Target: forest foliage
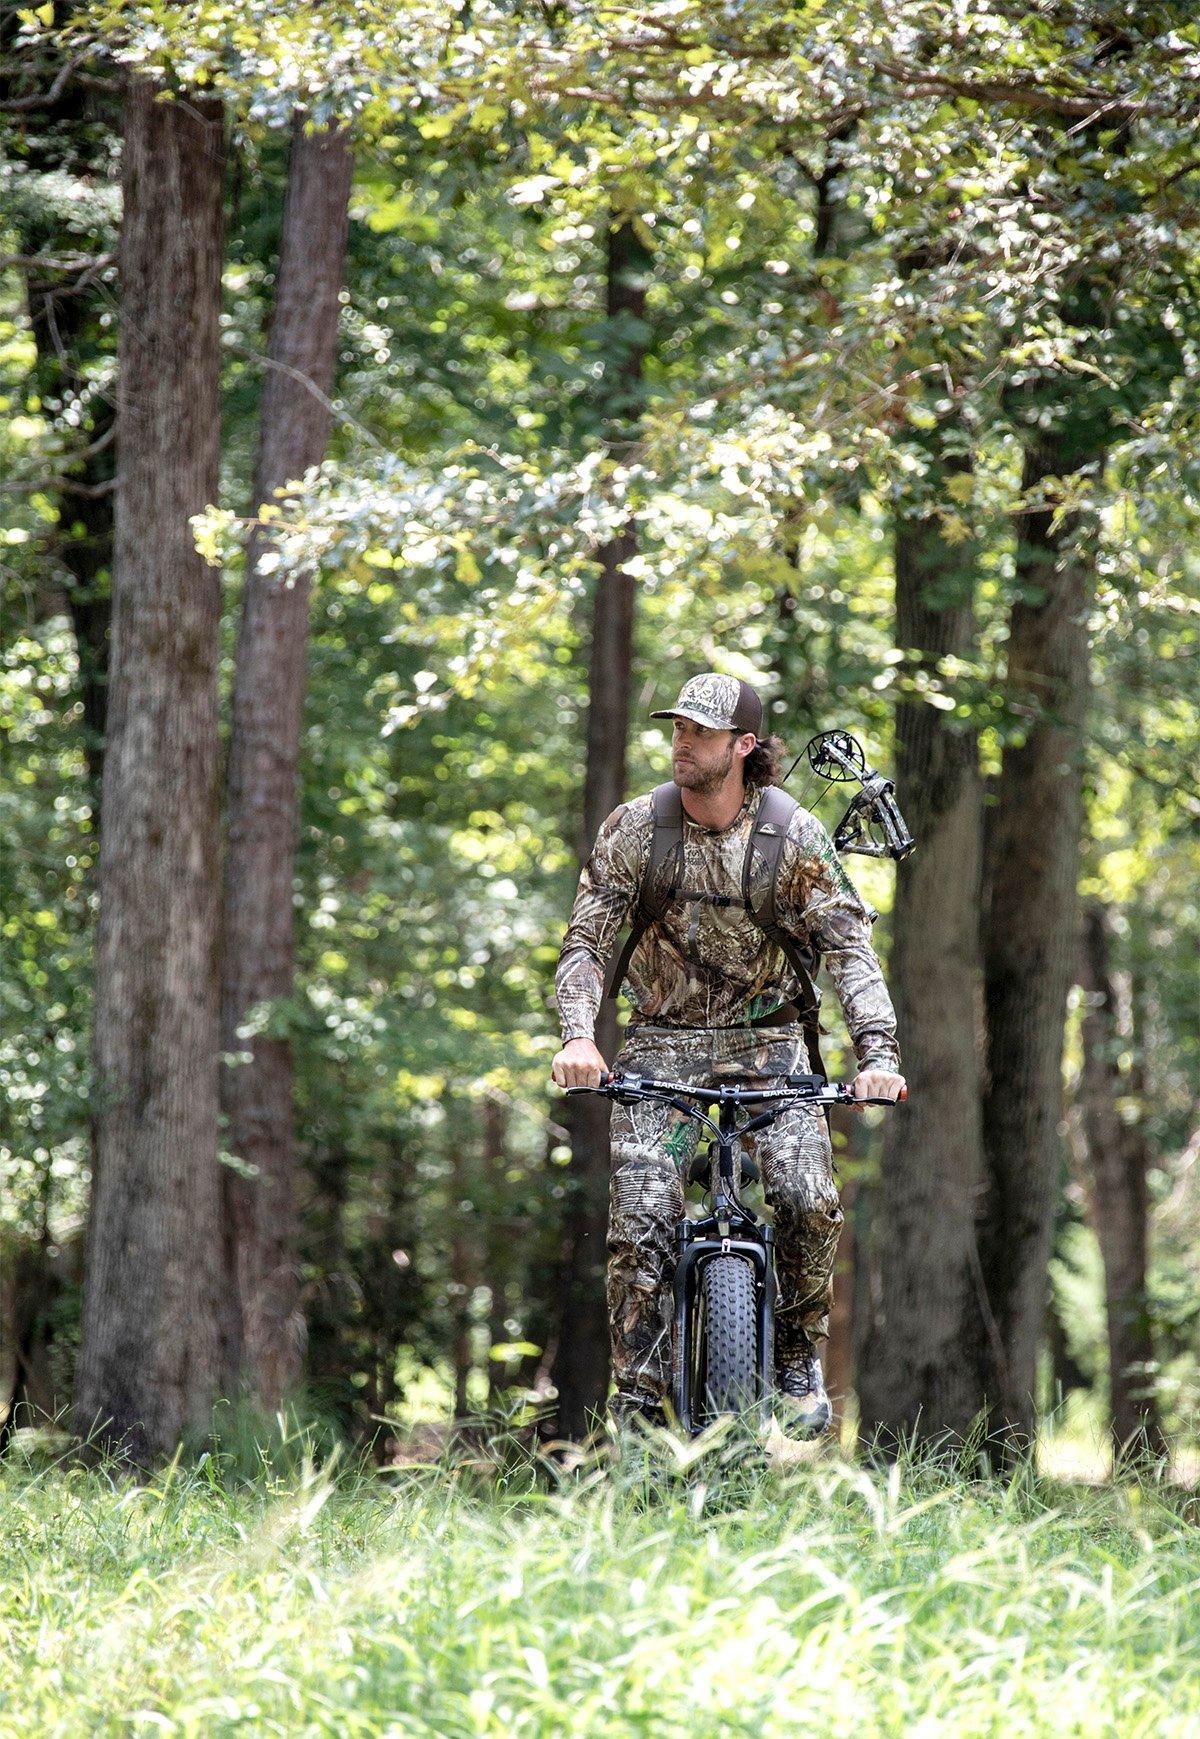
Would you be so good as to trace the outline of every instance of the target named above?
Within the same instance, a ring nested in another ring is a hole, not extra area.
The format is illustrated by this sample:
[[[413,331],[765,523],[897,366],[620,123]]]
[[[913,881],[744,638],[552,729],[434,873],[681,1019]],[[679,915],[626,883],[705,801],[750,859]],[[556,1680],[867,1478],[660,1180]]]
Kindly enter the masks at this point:
[[[819,729],[848,726],[889,766],[896,701],[916,698],[978,736],[985,776],[1030,726],[1004,685],[1025,434],[1050,430],[1065,454],[1104,453],[1053,480],[1047,500],[1094,567],[1081,893],[1111,909],[1126,1000],[1124,1118],[1144,1123],[1152,1156],[1151,1301],[1161,1348],[1160,1392],[1174,1432],[1193,1430],[1197,1403],[1197,898],[1196,623],[1200,608],[1200,246],[1196,226],[1200,37],[1187,8],[1006,7],[871,0],[846,8],[656,2],[639,8],[314,4],[288,12],[255,3],[23,9],[9,31],[0,312],[4,740],[0,1066],[4,1257],[38,1249],[58,1266],[47,1339],[58,1400],[69,1391],[89,1179],[89,1047],[98,796],[79,605],[107,597],[103,560],[82,595],[72,549],[95,537],[116,368],[119,80],[130,69],[223,100],[231,142],[223,303],[222,491],[195,531],[222,578],[224,694],[230,691],[257,417],[293,110],[351,130],[355,167],[330,458],[259,518],[272,533],[267,563],[316,572],[299,800],[296,989],[244,1029],[288,1034],[296,1062],[305,1298],[316,1399],[356,1429],[427,1391],[417,1373],[469,1359],[474,1402],[508,1381],[531,1393],[551,1345],[567,1146],[547,1067],[557,1043],[550,979],[577,872],[588,619],[598,545],[632,520],[638,597],[630,790],[660,778],[666,739],[647,717],[691,671],[716,666],[760,683],[793,754]],[[891,528],[896,511],[930,513],[950,545],[972,540],[980,579],[976,645],[930,668],[895,643]],[[1076,1378],[1102,1389],[1106,1358],[1096,1250],[1075,1150],[1066,1138],[1052,1283]],[[649,275],[644,330],[604,320],[604,236],[613,221],[634,226]],[[643,388],[618,441],[598,386],[615,346],[644,348]],[[71,116],[19,106],[67,65],[88,79]],[[853,865],[886,960],[891,871]],[[70,314],[56,347],[36,342],[33,291],[49,282]],[[1078,1064],[1079,992],[1068,1015],[1066,1125]],[[857,1166],[866,1236],[876,1137]],[[484,1105],[501,1110],[502,1149],[486,1137]]]

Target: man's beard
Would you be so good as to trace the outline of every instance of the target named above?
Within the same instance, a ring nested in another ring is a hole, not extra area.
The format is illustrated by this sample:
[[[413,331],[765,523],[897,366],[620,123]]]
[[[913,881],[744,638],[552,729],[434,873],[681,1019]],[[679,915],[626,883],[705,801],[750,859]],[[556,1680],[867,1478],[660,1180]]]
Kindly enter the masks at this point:
[[[702,769],[694,762],[682,772],[693,774],[691,778],[681,778],[677,772],[675,782],[683,788],[690,789],[698,795],[707,795],[721,786],[732,767],[734,759],[734,747],[731,739],[724,762],[711,769]]]

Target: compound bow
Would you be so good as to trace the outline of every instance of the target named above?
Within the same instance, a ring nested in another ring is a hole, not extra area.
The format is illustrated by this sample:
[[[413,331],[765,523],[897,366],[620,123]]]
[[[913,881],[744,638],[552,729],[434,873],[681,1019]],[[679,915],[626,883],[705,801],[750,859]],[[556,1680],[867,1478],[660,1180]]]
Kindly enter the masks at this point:
[[[815,736],[802,753],[807,755],[813,774],[827,781],[826,790],[834,783],[857,782],[861,788],[852,798],[831,837],[836,852],[852,852],[874,857],[889,856],[899,862],[913,850],[916,844],[894,799],[894,782],[869,766],[859,741],[849,731],[834,729]],[[797,756],[788,775],[802,758]],[[878,839],[872,828],[877,827],[882,836]]]

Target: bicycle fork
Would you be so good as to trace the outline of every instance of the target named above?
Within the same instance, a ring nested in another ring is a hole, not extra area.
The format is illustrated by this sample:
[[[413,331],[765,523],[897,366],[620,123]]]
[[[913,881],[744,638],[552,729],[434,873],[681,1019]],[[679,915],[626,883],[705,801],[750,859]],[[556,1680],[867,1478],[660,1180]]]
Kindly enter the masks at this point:
[[[766,1407],[772,1389],[776,1279],[773,1259],[774,1229],[750,1215],[737,1203],[733,1175],[733,1143],[725,1137],[718,1144],[713,1214],[698,1222],[685,1218],[676,1226],[676,1261],[673,1285],[674,1319],[674,1408],[681,1427],[691,1436],[701,1428],[696,1424],[697,1398],[690,1393],[691,1374],[694,1368],[696,1305],[704,1267],[712,1260],[731,1255],[749,1261],[755,1275],[757,1404]]]

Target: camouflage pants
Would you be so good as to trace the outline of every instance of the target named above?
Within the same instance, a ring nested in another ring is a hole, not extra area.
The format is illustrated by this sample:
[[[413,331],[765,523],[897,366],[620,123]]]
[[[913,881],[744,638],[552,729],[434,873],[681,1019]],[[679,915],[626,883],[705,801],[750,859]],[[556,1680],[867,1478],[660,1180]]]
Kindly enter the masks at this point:
[[[703,1131],[669,1106],[646,1102],[612,1107],[607,1296],[617,1414],[659,1401],[670,1389],[673,1310],[674,1230],[684,1213],[684,1178]],[[790,1105],[771,1126],[748,1137],[742,1149],[757,1162],[776,1231],[776,1364],[781,1368],[827,1335],[833,1268],[842,1220],[826,1122],[818,1107]],[[631,1030],[614,1066],[624,1071],[694,1085],[709,1084],[732,1076],[750,1084],[809,1068],[800,1027],[674,1030],[643,1025]]]

